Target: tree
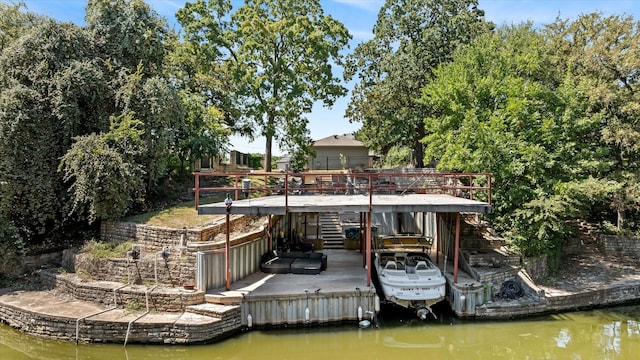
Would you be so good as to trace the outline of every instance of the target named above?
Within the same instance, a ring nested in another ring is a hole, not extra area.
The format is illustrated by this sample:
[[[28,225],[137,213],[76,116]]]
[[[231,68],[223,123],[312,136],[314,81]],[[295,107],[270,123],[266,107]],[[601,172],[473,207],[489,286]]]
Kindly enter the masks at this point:
[[[143,1],[119,1],[93,0],[88,3],[88,29],[43,18],[15,22],[22,32],[18,37],[10,36],[0,54],[0,214],[3,231],[24,240],[27,246],[66,242],[76,232],[87,228],[86,219],[112,217],[149,195],[151,187],[166,173],[166,158],[171,149],[175,124],[181,121],[182,105],[169,81],[163,78],[164,35],[158,26],[163,24]],[[144,145],[132,154],[104,139],[115,137],[109,120],[127,115],[141,122],[143,132],[139,137]],[[57,172],[60,161],[69,152],[66,165],[77,165],[75,174]],[[80,182],[92,175],[106,187],[92,189],[96,198],[89,198],[91,184]],[[107,199],[117,199],[125,194],[132,197],[114,205],[114,214],[101,210],[109,208]],[[80,156],[81,151],[97,151],[108,156],[101,160],[90,153]],[[123,173],[140,175],[143,181],[136,182]],[[121,177],[110,186],[103,177]],[[144,183],[140,190],[130,188]]]
[[[173,154],[178,160],[180,177],[186,175],[187,171],[198,159],[219,157],[228,151],[229,136],[231,132],[232,115],[228,111],[231,107],[229,103],[230,82],[217,65],[212,64],[213,58],[210,62],[209,55],[200,51],[190,43],[180,42],[176,39],[172,39],[172,50],[168,55],[167,77],[171,79],[179,94],[185,111],[185,117],[183,122],[175,127],[175,150]],[[215,71],[199,72],[200,64],[214,65]]]
[[[115,96],[112,100],[113,110],[109,115],[120,116],[132,113],[143,123],[144,132],[141,138],[145,144],[144,151],[139,154],[136,161],[143,166],[147,197],[157,192],[157,186],[167,174],[169,158],[176,140],[176,129],[181,127],[184,114],[181,99],[172,84],[164,76],[165,55],[169,50],[164,42],[172,43],[173,35],[168,31],[166,22],[142,0],[92,0],[88,2],[86,18],[88,31],[92,34],[99,54],[106,66],[106,70],[111,78]]]
[[[597,133],[588,144],[599,151],[589,162],[585,161],[589,176],[575,185],[583,194],[582,198],[593,214],[605,214],[612,208],[615,214],[611,219],[620,232],[623,228],[627,215],[638,217],[640,210],[638,200],[640,193],[637,185],[640,180],[639,166],[640,134],[640,103],[638,70],[640,66],[640,24],[630,16],[604,16],[596,13],[581,16],[573,22],[559,19],[544,30],[554,50],[553,61],[557,70],[566,74],[568,86],[580,90],[579,100],[583,111],[580,122],[589,121],[597,125]],[[605,196],[595,195],[593,189],[600,189]],[[631,221],[630,228],[639,228],[640,224]],[[595,186],[594,181],[601,182]]]
[[[41,17],[35,14],[26,11],[26,7],[23,2],[8,4],[0,2],[0,52],[6,48],[10,44],[17,39],[32,26],[37,22],[41,20]]]
[[[125,68],[133,71],[140,66],[145,77],[149,77],[161,73],[163,66],[164,55],[166,51],[164,40],[170,35],[167,29],[166,19],[162,18],[142,0],[89,0],[86,9],[85,21],[87,22],[87,30],[94,36],[95,45],[111,66],[116,69]]]
[[[639,214],[638,198],[637,119],[637,60],[632,54],[638,52],[637,23],[617,17],[603,18],[596,14],[580,16],[573,24],[559,19],[543,31],[535,31],[530,24],[500,28],[495,34],[478,38],[469,46],[459,49],[450,63],[434,71],[434,80],[424,88],[421,103],[432,109],[432,115],[425,119],[425,125],[432,132],[424,138],[426,161],[437,160],[439,168],[457,171],[493,173],[494,204],[493,223],[527,255],[550,254],[559,255],[566,239],[574,233],[574,224],[580,219],[600,221],[612,219],[622,228],[624,215],[633,217],[629,224],[633,227]]]
[[[66,187],[56,172],[58,163],[70,145],[70,139],[89,129],[101,129],[99,116],[86,118],[82,117],[97,110],[94,106],[102,98],[106,84],[95,64],[90,61],[93,54],[92,49],[86,45],[92,43],[86,32],[72,24],[59,24],[51,20],[43,20],[32,27],[3,50],[0,56],[0,174],[0,198],[1,214],[25,241],[32,245],[55,239],[55,234],[71,231],[73,220],[68,218]]]
[[[112,118],[110,131],[101,135],[94,134],[77,137],[76,141],[68,152],[63,156],[60,167],[64,174],[64,180],[72,183],[70,190],[72,194],[72,211],[79,214],[85,214],[90,223],[98,219],[117,219],[128,213],[134,203],[142,198],[141,192],[144,188],[142,183],[143,167],[135,160],[145,147],[141,138],[144,132],[142,122],[133,118],[131,113],[117,118]]]
[[[499,29],[496,33],[477,38],[471,45],[456,52],[452,63],[437,68],[433,81],[424,88],[421,102],[432,109],[432,115],[426,118],[425,125],[432,132],[422,140],[426,144],[425,161],[438,161],[438,168],[453,171],[493,173],[494,226],[507,235],[518,240],[527,255],[536,255],[552,248],[558,249],[569,233],[562,223],[571,212],[570,201],[562,201],[557,192],[557,184],[571,180],[571,167],[576,164],[569,159],[589,158],[590,153],[578,154],[579,139],[589,128],[580,132],[579,124],[572,121],[567,103],[571,98],[563,98],[553,86],[558,83],[550,69],[548,50],[543,37],[535,32],[530,25]],[[558,219],[552,227],[551,219]]]
[[[345,94],[346,90],[332,74],[332,63],[341,64],[340,50],[346,45],[350,37],[345,27],[333,18],[324,15],[318,0],[249,0],[232,15],[230,1],[198,1],[186,4],[176,15],[185,30],[185,37],[199,52],[209,54],[220,66],[222,74],[228,74],[233,90],[228,94],[233,100],[229,102],[234,108],[228,111],[247,129],[254,130],[266,139],[264,164],[271,164],[273,141],[277,141],[283,149],[299,148],[307,149],[311,141],[307,127],[308,120],[302,115],[310,112],[315,101],[321,101],[327,106],[332,106],[336,98]],[[204,73],[218,69],[204,62],[200,71]],[[270,167],[265,165],[265,171],[271,171]]]
[[[359,133],[365,145],[381,153],[387,153],[392,147],[400,145],[412,149],[417,162],[416,167],[423,167],[423,145],[419,142],[427,133],[422,120],[431,113],[429,108],[416,101],[420,95],[420,89],[430,82],[433,70],[437,65],[450,61],[452,53],[458,46],[469,43],[473,38],[488,31],[491,25],[484,22],[484,12],[477,8],[477,0],[387,0],[381,9],[374,27],[374,38],[359,45],[348,59],[345,74],[348,80],[358,75],[359,81],[355,86],[345,115],[352,121],[362,122],[363,126]]]

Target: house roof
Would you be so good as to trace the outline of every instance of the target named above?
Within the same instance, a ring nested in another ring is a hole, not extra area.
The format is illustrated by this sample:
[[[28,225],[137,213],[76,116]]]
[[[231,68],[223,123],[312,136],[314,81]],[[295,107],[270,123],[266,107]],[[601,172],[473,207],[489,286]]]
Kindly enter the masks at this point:
[[[313,147],[356,147],[367,148],[361,141],[355,140],[351,134],[345,135],[334,135],[323,138],[318,140],[314,142]]]

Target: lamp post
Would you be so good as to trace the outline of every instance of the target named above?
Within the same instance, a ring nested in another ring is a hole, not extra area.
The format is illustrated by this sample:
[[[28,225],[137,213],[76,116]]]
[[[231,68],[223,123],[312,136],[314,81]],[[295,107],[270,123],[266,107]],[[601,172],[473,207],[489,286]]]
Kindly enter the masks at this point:
[[[225,255],[225,269],[226,291],[230,290],[230,260],[229,262],[230,254],[230,213],[232,206],[233,201],[232,200],[229,193],[227,193],[227,196],[224,202],[226,206],[226,232]]]

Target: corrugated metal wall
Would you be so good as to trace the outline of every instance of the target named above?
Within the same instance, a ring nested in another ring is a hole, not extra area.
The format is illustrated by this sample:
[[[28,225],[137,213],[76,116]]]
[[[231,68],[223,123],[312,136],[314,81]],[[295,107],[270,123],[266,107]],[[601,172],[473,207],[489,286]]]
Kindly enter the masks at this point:
[[[375,290],[359,292],[333,293],[311,293],[307,296],[302,295],[283,295],[276,298],[261,298],[253,299],[249,296],[244,299],[241,305],[243,326],[247,326],[247,317],[251,313],[253,326],[314,323],[327,323],[351,320],[358,320],[358,308],[361,307],[363,318],[369,319],[371,315],[367,311],[375,312]],[[308,318],[306,318],[306,308],[310,309]]]
[[[244,278],[253,273],[259,271],[260,262],[262,255],[268,251],[268,242],[266,237],[254,241],[236,246],[230,248],[230,266],[231,282],[237,281]],[[225,271],[225,251],[223,249],[215,251],[196,252],[196,287],[201,290],[206,291],[210,289],[220,288],[226,286]]]
[[[378,227],[378,233],[381,235],[391,235],[401,233],[412,233],[421,234],[435,238],[436,236],[436,214],[431,212],[426,213],[420,212],[411,212],[407,213],[372,213],[372,225]]]

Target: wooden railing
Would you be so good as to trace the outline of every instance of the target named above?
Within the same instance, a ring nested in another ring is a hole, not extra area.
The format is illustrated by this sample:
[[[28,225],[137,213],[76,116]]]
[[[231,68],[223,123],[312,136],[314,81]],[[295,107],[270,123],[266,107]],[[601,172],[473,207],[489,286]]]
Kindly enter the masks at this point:
[[[195,205],[198,209],[200,196],[204,192],[217,192],[221,194],[229,193],[236,200],[248,197],[276,195],[291,196],[305,194],[330,194],[335,195],[372,194],[395,194],[399,195],[408,193],[429,194],[443,194],[491,203],[491,174],[487,173],[390,172],[368,172],[356,173],[334,172],[272,173],[234,173],[194,172],[195,182]],[[203,186],[204,179],[207,183]]]

